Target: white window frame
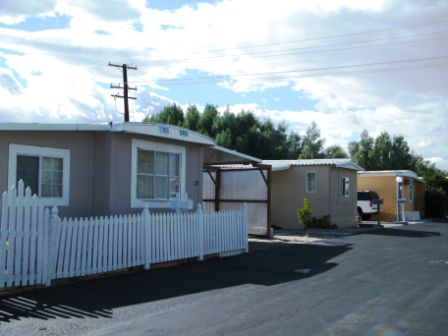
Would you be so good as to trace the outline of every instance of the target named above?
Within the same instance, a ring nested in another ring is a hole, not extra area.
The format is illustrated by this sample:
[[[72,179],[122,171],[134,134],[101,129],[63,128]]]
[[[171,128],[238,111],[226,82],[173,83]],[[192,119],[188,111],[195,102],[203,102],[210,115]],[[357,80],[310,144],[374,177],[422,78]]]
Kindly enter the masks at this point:
[[[30,156],[35,156],[39,157],[40,163],[42,157],[58,158],[63,160],[62,193],[62,197],[42,197],[38,195],[44,206],[69,206],[70,180],[70,150],[66,149],[34,146],[30,145],[10,144],[9,147],[9,155],[8,178],[8,186],[16,185],[17,171],[17,156],[21,155]],[[41,175],[42,173],[40,165],[39,168],[39,176],[38,180],[39,186],[39,190],[41,190]]]
[[[341,189],[341,196],[346,197],[344,198],[349,198],[350,196],[350,177],[348,176],[345,176],[341,177],[341,185],[340,183]],[[346,181],[348,181],[348,188],[345,188],[346,183],[347,185]]]
[[[162,152],[176,154],[180,154],[180,169],[179,174],[180,182],[179,191],[181,195],[185,195],[186,173],[186,151],[185,147],[169,144],[133,139],[132,142],[131,167],[131,208],[143,208],[146,202],[150,208],[171,208],[171,200],[143,200],[137,198],[137,183],[138,149],[150,151]]]
[[[307,171],[305,175],[305,187],[306,193],[316,193],[317,191],[317,175],[316,171]],[[312,174],[314,174],[315,178],[315,189],[313,190],[309,190],[308,187],[308,176]]]

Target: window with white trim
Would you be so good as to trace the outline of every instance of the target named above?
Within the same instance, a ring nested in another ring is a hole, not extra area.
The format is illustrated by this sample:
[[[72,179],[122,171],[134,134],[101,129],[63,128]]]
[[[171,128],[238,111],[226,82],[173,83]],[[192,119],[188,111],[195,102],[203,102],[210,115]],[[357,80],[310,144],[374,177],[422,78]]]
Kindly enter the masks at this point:
[[[316,172],[306,172],[306,192],[308,193],[312,193],[316,192],[317,188],[317,184],[316,183],[317,181]]]
[[[44,204],[53,205],[68,205],[69,201],[69,181],[70,151],[65,149],[52,148],[24,145],[11,144],[9,147],[9,164],[8,185],[16,184],[19,180],[23,180],[26,187],[30,188],[33,194],[37,195],[43,200]]]
[[[342,177],[341,180],[341,195],[345,197],[349,197],[350,195],[350,181],[349,177]]]
[[[179,187],[180,178],[179,174],[180,170],[180,154],[176,153],[169,153],[157,151],[152,151],[141,149],[137,149],[137,199],[154,199],[167,200],[176,196],[176,193],[180,192]]]
[[[166,207],[170,205],[169,200],[176,197],[176,193],[185,193],[185,183],[184,179],[185,173],[185,148],[180,146],[150,142],[148,141],[134,140],[132,146],[132,152],[131,203],[132,207],[141,207],[146,201],[150,206],[157,207]]]

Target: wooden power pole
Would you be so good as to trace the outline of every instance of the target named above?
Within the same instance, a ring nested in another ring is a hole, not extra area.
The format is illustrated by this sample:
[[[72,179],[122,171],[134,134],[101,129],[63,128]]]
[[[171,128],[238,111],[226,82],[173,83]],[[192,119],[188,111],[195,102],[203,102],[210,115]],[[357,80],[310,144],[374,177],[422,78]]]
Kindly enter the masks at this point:
[[[135,97],[131,97],[128,95],[128,91],[131,90],[137,90],[137,88],[135,87],[129,87],[128,82],[127,70],[129,69],[133,70],[137,70],[137,66],[132,66],[125,64],[120,65],[118,64],[113,64],[109,61],[109,66],[122,68],[123,74],[123,87],[120,85],[111,85],[110,87],[114,89],[122,89],[123,91],[123,95],[115,94],[110,95],[115,98],[123,98],[124,100],[124,120],[125,122],[129,122],[129,104],[128,100],[131,99],[138,99]]]

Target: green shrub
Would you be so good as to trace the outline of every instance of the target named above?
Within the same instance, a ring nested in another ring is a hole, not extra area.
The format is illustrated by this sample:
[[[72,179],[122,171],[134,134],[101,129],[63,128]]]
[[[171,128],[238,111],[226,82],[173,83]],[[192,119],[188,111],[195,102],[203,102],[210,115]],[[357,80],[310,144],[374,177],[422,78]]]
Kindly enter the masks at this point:
[[[442,218],[446,218],[447,212],[448,197],[442,188],[428,188],[425,195],[426,215],[428,217]]]
[[[303,223],[306,230],[312,223],[312,219],[311,215],[312,209],[311,210],[309,199],[306,197],[304,197],[304,204],[303,208],[298,208],[298,209],[297,213],[299,222]]]

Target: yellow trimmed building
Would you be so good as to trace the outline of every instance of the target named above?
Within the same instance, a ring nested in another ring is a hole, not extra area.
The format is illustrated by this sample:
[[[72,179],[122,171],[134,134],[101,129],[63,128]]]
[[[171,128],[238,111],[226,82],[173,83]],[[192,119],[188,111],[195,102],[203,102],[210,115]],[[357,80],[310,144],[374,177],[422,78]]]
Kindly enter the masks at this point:
[[[418,176],[415,172],[408,170],[392,170],[388,171],[360,171],[357,175],[357,191],[375,191],[384,202],[381,206],[381,220],[393,221],[414,220],[418,220],[424,216],[425,205],[424,198],[426,185],[424,180]]]

